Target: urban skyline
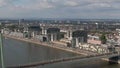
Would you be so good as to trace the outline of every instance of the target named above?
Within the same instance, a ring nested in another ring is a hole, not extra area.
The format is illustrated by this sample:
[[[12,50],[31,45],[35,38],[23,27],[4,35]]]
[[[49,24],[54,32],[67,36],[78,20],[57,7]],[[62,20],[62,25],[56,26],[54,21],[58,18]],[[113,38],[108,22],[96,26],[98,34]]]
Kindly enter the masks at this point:
[[[120,10],[119,5],[120,7],[120,1],[118,0],[0,0],[0,18],[14,18],[12,19],[17,18],[17,19],[20,18],[74,18],[91,19],[120,19],[120,13],[119,15]]]
[[[0,0],[0,58],[0,68],[77,68],[120,68],[120,12],[120,0]]]

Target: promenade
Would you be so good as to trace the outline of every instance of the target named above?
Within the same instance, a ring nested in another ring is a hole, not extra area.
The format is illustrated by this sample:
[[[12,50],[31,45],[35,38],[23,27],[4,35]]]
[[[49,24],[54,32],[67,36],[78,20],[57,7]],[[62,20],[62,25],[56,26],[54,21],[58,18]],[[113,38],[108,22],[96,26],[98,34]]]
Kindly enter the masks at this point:
[[[74,53],[81,55],[85,55],[83,56],[90,55],[95,55],[99,53],[96,53],[84,50],[81,50],[78,48],[67,47],[63,45],[57,44],[50,42],[42,42],[36,39],[31,38],[31,39],[21,37],[9,35],[7,34],[8,35],[4,34],[3,36],[14,39],[22,41],[31,43],[36,44],[43,46],[45,46],[53,48],[62,50]]]

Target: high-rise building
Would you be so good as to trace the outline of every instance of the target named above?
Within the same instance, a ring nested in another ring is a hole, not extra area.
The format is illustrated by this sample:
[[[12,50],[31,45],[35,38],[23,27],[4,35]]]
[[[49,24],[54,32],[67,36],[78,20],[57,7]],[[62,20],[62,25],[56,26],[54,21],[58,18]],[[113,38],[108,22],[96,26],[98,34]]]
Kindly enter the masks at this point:
[[[74,31],[72,34],[72,47],[79,47],[80,45],[78,44],[82,43],[80,44],[85,43],[87,43],[87,31],[81,30],[76,30],[78,31]]]

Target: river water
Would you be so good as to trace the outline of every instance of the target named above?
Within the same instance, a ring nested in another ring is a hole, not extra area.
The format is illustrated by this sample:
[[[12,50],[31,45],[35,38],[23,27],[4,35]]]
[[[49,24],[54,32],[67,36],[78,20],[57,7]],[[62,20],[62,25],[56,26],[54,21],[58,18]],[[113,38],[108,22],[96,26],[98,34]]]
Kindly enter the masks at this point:
[[[8,38],[9,39],[3,39],[4,49],[3,47],[4,51],[4,59],[6,68],[8,66],[16,65],[15,66],[20,64],[24,64],[43,61],[49,60],[63,58],[68,57],[79,56],[76,54],[72,53],[56,49],[47,47],[34,44],[29,43],[16,40]],[[100,59],[94,58],[89,59],[77,60],[67,62],[63,62],[51,64],[40,66],[35,67],[37,68],[120,68],[120,65],[118,64],[110,64],[106,61],[104,61]]]

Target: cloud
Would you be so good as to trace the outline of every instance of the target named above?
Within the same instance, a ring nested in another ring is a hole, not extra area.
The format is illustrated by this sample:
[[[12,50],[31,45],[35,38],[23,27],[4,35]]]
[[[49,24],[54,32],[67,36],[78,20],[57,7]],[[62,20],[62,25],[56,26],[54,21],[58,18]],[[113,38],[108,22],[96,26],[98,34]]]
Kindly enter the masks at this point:
[[[92,17],[102,16],[107,17],[111,16],[110,15],[114,17],[117,16],[118,18],[117,12],[119,15],[120,9],[120,0],[0,0],[0,16],[3,17],[30,17],[34,16],[32,17],[88,17],[88,15]]]
[[[101,8],[112,8],[112,5],[108,3],[94,3],[87,5],[87,7],[95,9],[96,8],[100,9]]]
[[[6,4],[5,0],[0,0],[0,7],[1,7],[5,5],[6,5]]]
[[[73,1],[67,1],[63,4],[67,6],[77,6],[79,4],[77,2]]]
[[[28,0],[28,4],[15,4],[13,7],[15,6],[15,8],[19,8],[18,7],[23,9],[34,10],[38,10],[45,9],[52,8],[56,7],[47,1],[45,0],[33,0],[35,1],[30,0],[29,2]]]

